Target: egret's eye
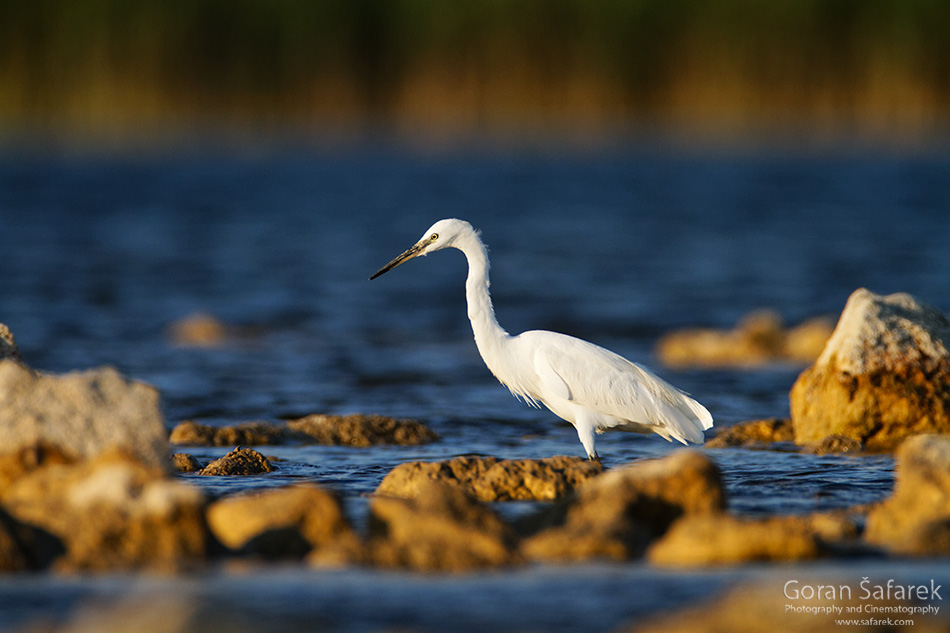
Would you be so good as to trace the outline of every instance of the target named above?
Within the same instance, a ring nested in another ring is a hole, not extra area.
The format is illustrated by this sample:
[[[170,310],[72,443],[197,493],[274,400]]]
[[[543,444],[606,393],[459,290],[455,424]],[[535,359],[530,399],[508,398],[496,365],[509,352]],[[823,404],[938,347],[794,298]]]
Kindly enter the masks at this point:
[[[438,235],[437,233],[433,233],[429,238],[430,242],[433,242],[437,240],[439,236]]]

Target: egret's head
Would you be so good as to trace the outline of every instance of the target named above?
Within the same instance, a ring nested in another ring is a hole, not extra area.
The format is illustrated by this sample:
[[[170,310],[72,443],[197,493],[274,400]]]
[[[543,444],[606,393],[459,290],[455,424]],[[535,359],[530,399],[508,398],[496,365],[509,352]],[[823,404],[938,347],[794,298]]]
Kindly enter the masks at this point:
[[[467,221],[456,219],[444,219],[435,223],[426,231],[418,242],[384,266],[370,277],[371,280],[415,257],[446,248],[455,246],[458,239],[477,236],[476,232]]]

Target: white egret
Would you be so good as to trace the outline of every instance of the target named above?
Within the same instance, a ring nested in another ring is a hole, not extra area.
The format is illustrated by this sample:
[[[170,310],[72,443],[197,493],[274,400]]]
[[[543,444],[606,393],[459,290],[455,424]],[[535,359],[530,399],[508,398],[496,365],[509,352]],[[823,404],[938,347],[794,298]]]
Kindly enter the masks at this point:
[[[476,231],[468,222],[457,219],[443,219],[432,225],[418,242],[372,275],[371,280],[415,257],[451,247],[462,251],[468,262],[466,289],[468,313],[477,347],[484,361],[495,377],[517,397],[538,408],[543,404],[555,414],[574,425],[589,459],[599,459],[595,447],[595,434],[610,430],[655,433],[670,441],[704,443],[704,431],[713,425],[712,417],[705,407],[643,367],[599,346],[571,336],[547,331],[528,331],[516,336],[509,335],[497,322],[489,293],[489,264],[487,250]]]

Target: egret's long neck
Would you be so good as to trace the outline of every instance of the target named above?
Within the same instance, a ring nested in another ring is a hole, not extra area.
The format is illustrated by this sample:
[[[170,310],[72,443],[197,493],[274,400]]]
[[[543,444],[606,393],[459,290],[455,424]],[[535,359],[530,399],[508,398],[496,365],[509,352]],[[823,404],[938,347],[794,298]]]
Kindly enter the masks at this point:
[[[508,336],[507,332],[497,323],[489,292],[489,265],[486,246],[473,234],[472,238],[458,245],[467,258],[469,270],[466,282],[466,292],[468,315],[472,325],[476,344],[483,358],[493,371],[492,362],[498,351],[498,344]]]

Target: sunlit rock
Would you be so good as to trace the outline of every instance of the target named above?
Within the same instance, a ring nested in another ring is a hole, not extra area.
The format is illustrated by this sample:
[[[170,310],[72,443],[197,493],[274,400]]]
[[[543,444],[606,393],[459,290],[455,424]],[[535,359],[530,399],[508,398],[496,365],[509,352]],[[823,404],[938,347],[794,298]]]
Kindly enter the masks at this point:
[[[221,321],[213,315],[202,312],[197,312],[172,323],[167,329],[167,336],[170,341],[177,345],[188,347],[217,347],[227,343],[231,336],[228,327]]]
[[[536,532],[523,542],[522,551],[527,558],[536,560],[561,561],[601,558],[622,560],[641,556],[652,541],[664,533],[674,521],[688,514],[712,514],[724,511],[726,502],[720,472],[714,463],[699,450],[682,449],[663,459],[641,461],[627,467],[609,471],[580,486],[570,498],[534,519],[532,529]]]
[[[511,565],[520,562],[515,545],[516,538],[513,530],[488,507],[480,503],[459,487],[434,481],[426,481],[420,486],[418,495],[407,499],[376,495],[370,501],[370,549],[373,562],[380,567],[406,568],[423,571],[462,571]]]
[[[704,445],[708,448],[757,447],[765,446],[777,442],[793,442],[794,436],[791,420],[779,418],[764,419],[738,423],[729,427],[725,427]]]
[[[417,497],[420,489],[428,481],[440,481],[461,487],[477,499],[484,502],[522,500],[553,500],[565,496],[581,483],[601,473],[603,469],[600,463],[576,457],[560,456],[542,459],[502,460],[494,457],[463,456],[440,462],[410,462],[399,465],[387,474],[377,489],[377,494],[405,497]]]
[[[909,439],[901,445],[896,454],[896,482],[892,495],[872,509],[868,516],[866,537],[869,542],[881,545],[896,552],[915,555],[950,554],[950,436],[925,435]]]
[[[657,345],[657,355],[664,364],[671,367],[710,367],[725,366],[752,367],[775,362],[808,363],[818,357],[832,330],[832,325],[826,318],[814,318],[790,329],[786,329],[780,315],[773,310],[761,310],[749,314],[732,330],[720,330],[704,328],[692,328],[671,333],[663,337]]]
[[[269,558],[302,557],[309,553],[311,562],[351,562],[361,560],[362,545],[345,517],[339,498],[335,494],[311,484],[223,498],[211,505],[207,514],[209,526],[217,538],[228,548]]]
[[[861,288],[851,295],[832,336],[818,360],[801,374],[791,390],[790,398],[796,443],[810,444],[833,434],[853,439],[872,451],[892,450],[909,436],[924,433],[950,433],[950,360],[947,349],[950,338],[950,322],[942,313],[904,293],[880,296]]]
[[[363,447],[385,444],[402,445],[418,445],[430,443],[438,439],[438,435],[422,424],[414,420],[396,419],[378,415],[330,415],[314,414],[300,419],[288,421],[286,425],[289,432],[296,438],[321,444]]]
[[[272,445],[283,443],[288,436],[285,427],[262,421],[256,421],[224,426],[216,426],[201,424],[187,420],[178,424],[172,429],[169,440],[173,444],[193,446],[249,446]]]
[[[211,462],[198,471],[197,475],[208,476],[246,476],[263,474],[271,472],[275,469],[270,461],[260,453],[250,448],[237,447],[226,455]]]
[[[844,541],[854,542],[858,537],[858,529],[853,519],[843,514],[827,514],[758,518],[741,518],[725,514],[706,514],[689,516],[677,521],[666,534],[648,549],[647,558],[651,563],[672,566],[704,566],[813,559],[830,554],[832,544]]]

